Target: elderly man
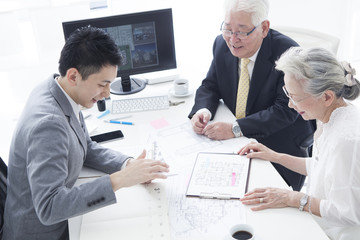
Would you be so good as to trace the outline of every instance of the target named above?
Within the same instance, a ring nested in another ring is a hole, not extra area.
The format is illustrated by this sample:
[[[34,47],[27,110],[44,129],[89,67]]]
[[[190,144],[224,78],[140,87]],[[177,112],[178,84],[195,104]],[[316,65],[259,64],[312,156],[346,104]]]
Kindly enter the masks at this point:
[[[297,112],[287,106],[288,101],[282,89],[284,83],[283,74],[274,68],[276,60],[291,46],[298,46],[295,41],[270,28],[270,24],[267,18],[269,5],[267,0],[225,0],[225,17],[221,29],[222,34],[215,39],[213,50],[213,59],[206,77],[196,92],[195,103],[189,115],[195,132],[199,134],[203,134],[212,139],[226,139],[244,136],[255,139],[276,151],[303,157],[308,156],[315,127],[315,123],[304,121]],[[276,169],[288,184],[292,186],[294,190],[301,190],[305,177],[274,163]],[[237,118],[236,122],[219,122],[208,124],[215,114],[220,98]]]

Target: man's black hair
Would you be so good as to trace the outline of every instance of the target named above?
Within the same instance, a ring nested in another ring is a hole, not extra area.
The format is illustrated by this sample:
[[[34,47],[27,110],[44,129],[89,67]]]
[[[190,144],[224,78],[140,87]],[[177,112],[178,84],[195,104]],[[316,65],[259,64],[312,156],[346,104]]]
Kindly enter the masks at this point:
[[[59,72],[61,76],[65,76],[68,69],[72,68],[76,68],[79,72],[85,81],[89,75],[99,72],[103,66],[116,66],[120,64],[121,58],[118,48],[113,39],[104,30],[89,26],[78,29],[71,34],[67,40],[61,52],[61,55],[59,61]]]

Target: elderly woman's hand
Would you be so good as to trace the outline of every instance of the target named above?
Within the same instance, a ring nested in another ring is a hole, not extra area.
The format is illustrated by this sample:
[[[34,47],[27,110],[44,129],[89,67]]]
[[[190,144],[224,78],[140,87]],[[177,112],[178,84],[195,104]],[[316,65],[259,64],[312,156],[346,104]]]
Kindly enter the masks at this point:
[[[245,194],[241,201],[244,205],[258,205],[250,209],[256,211],[261,210],[269,208],[281,208],[285,207],[290,206],[290,200],[293,196],[292,195],[297,193],[290,190],[275,188],[258,188],[254,190]]]
[[[239,156],[240,155],[242,155],[246,154],[248,158],[254,158],[266,160],[274,162],[277,162],[279,155],[278,153],[272,150],[260,143],[252,142],[251,142],[238,151]]]

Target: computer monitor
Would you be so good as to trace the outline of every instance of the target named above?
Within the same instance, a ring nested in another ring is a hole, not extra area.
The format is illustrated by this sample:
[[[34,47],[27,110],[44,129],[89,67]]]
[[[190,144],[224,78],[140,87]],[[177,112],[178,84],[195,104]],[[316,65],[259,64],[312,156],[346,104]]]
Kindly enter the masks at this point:
[[[67,39],[72,32],[79,28],[91,25],[91,26],[101,28],[108,32],[118,46],[122,57],[122,61],[118,69],[117,78],[110,86],[111,93],[121,95],[135,93],[140,91],[146,87],[146,81],[133,75],[145,73],[172,69],[176,68],[176,62],[174,36],[172,14],[172,9],[163,9],[159,10],[119,15],[99,18],[62,22],[65,39]]]

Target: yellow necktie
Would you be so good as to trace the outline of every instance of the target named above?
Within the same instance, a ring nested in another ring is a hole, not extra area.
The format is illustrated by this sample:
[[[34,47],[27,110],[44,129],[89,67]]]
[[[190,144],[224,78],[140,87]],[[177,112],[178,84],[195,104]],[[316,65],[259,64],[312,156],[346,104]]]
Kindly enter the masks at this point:
[[[239,80],[237,96],[236,107],[236,118],[239,119],[245,117],[246,106],[249,89],[249,85],[250,80],[249,73],[247,67],[247,66],[250,61],[250,60],[246,58],[242,58],[241,61],[241,67],[240,65],[241,70]]]

